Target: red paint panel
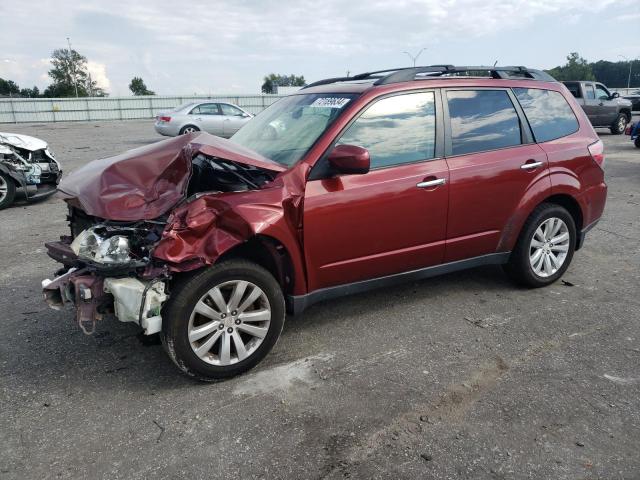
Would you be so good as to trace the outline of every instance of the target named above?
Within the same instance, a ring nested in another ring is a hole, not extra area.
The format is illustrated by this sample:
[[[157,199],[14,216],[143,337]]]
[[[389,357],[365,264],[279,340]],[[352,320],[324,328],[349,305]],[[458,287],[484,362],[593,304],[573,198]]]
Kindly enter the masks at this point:
[[[540,182],[549,190],[551,185],[548,177],[547,160],[544,152],[537,144],[532,144],[486,152],[446,158],[450,171],[450,198],[445,261],[449,262],[496,252],[502,233],[515,213],[528,190]],[[531,161],[542,162],[541,166],[534,170],[523,170],[520,166]]]
[[[353,175],[308,182],[305,195],[304,212],[304,242],[309,286],[310,290],[376,277],[441,263],[443,259],[447,217],[448,183],[429,189],[417,188],[417,184],[427,179],[443,178],[449,180],[445,160],[433,160],[372,171],[365,175]]]

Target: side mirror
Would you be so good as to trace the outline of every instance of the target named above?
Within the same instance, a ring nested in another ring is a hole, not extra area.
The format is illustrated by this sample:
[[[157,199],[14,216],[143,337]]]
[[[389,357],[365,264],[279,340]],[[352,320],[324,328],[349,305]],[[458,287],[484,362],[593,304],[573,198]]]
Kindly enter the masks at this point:
[[[611,94],[611,99],[619,98],[620,96],[621,95],[617,92],[615,92]]]
[[[329,163],[337,172],[345,174],[365,174],[369,172],[370,168],[370,155],[367,149],[359,146],[351,145],[338,145],[330,152],[328,159]]]

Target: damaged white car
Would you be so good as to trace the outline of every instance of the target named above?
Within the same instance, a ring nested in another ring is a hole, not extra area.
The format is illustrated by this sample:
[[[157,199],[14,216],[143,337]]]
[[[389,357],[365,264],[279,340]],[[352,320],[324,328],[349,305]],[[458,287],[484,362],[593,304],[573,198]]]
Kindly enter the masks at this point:
[[[55,193],[59,181],[62,175],[62,171],[59,164],[45,141],[30,136],[17,134],[0,132],[0,210],[9,206],[13,203],[18,190],[22,191],[28,201],[41,199]]]

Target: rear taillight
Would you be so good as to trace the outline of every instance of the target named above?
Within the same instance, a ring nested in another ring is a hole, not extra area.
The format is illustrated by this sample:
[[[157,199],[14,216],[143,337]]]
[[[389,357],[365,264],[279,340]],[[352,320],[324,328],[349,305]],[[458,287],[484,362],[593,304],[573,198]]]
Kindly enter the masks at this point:
[[[598,139],[598,141],[588,146],[588,149],[594,161],[604,170],[605,155],[604,157],[604,146],[602,141]]]
[[[158,119],[161,122],[169,122],[171,121],[171,117],[167,116],[159,116]]]

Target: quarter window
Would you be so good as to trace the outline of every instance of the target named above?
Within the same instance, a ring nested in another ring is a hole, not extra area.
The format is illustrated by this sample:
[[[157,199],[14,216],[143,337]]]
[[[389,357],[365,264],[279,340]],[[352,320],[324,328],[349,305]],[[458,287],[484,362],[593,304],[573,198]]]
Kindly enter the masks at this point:
[[[578,130],[578,123],[573,111],[563,96],[560,92],[539,89],[515,88],[513,90],[525,113],[537,142],[545,142],[572,134]]]
[[[521,131],[519,118],[507,92],[503,90],[469,90],[455,91],[447,91],[447,97],[451,127],[452,155],[458,155],[491,150],[514,146],[521,144]]]
[[[369,151],[372,169],[431,159],[435,157],[435,99],[433,91],[399,95],[382,99],[370,106],[345,132],[338,143],[343,144],[357,145],[365,148]]]
[[[242,116],[243,112],[239,109],[234,106],[226,104],[221,103],[220,106],[223,115],[228,116]]]

